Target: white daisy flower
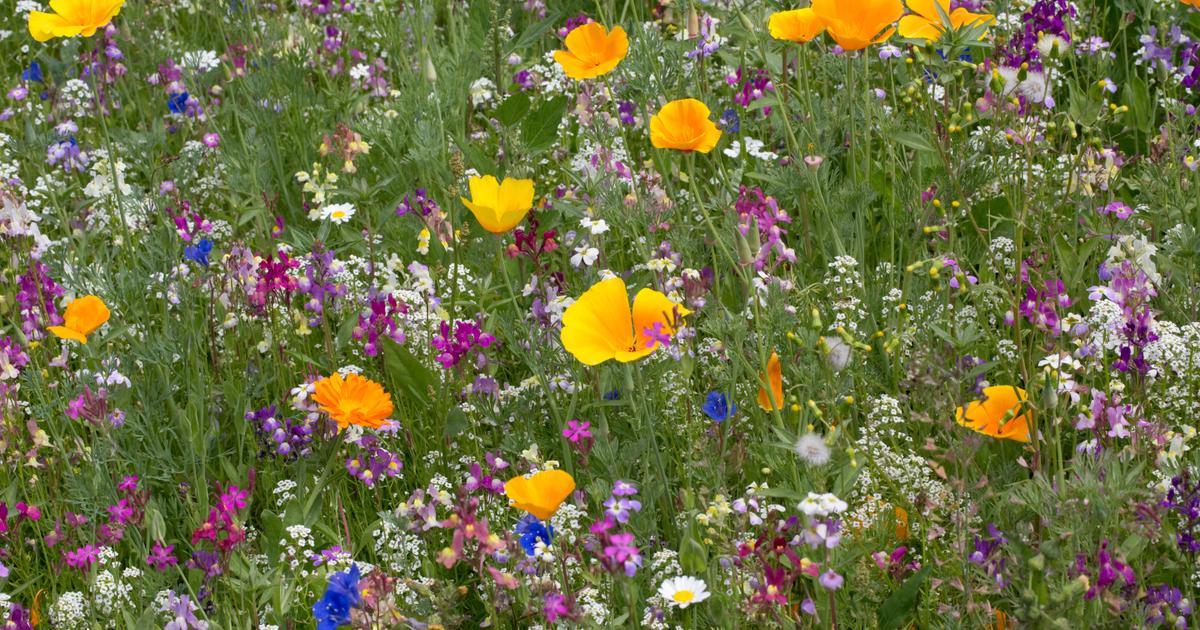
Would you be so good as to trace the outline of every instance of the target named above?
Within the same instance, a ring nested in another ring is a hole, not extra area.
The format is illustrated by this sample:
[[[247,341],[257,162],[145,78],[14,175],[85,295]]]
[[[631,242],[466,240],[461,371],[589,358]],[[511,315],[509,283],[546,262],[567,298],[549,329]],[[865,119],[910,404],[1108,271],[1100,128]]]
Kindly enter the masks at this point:
[[[321,208],[321,218],[332,222],[336,224],[343,224],[350,220],[356,212],[356,208],[351,203],[328,204]]]
[[[685,610],[689,605],[700,602],[708,598],[710,594],[704,581],[690,576],[680,576],[665,580],[659,587],[658,593],[671,605]]]

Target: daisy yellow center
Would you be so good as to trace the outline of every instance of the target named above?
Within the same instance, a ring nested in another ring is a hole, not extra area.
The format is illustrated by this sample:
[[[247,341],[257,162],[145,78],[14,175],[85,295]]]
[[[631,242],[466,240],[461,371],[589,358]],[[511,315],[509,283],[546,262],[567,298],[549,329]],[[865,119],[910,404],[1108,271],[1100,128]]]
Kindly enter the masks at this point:
[[[695,594],[689,590],[679,590],[674,593],[673,598],[675,602],[683,604],[690,603],[695,598]]]
[[[346,216],[346,212],[340,210],[336,211],[335,211],[331,214],[332,218],[338,219],[342,218]]]

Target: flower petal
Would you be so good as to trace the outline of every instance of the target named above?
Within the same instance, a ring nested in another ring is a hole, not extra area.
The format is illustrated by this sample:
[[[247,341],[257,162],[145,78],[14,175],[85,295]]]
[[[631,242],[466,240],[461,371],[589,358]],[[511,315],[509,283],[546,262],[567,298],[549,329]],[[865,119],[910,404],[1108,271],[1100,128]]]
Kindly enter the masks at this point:
[[[616,357],[618,352],[628,352],[633,350],[634,340],[631,315],[625,283],[619,278],[613,278],[597,283],[579,297],[564,313],[560,339],[564,348],[578,360],[586,365],[595,365]]]
[[[767,412],[783,408],[782,372],[780,360],[776,352],[773,352],[768,362],[766,374],[760,375],[760,388],[757,399],[758,405]],[[770,384],[771,390],[770,395],[761,384],[762,379]]]

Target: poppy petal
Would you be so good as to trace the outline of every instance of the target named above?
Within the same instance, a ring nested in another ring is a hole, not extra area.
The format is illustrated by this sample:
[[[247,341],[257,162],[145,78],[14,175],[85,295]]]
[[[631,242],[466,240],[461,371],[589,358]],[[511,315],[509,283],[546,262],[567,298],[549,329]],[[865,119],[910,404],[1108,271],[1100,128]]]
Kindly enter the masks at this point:
[[[765,411],[771,411],[783,408],[782,370],[780,361],[777,352],[773,352],[768,362],[766,374],[760,376],[772,387],[770,395],[765,388],[760,385],[757,401],[758,405]]]
[[[596,365],[614,357],[617,353],[630,351],[634,344],[632,317],[628,303],[627,290],[624,281],[619,278],[612,278],[598,283],[582,294],[564,313],[560,339],[565,349],[586,365]]]

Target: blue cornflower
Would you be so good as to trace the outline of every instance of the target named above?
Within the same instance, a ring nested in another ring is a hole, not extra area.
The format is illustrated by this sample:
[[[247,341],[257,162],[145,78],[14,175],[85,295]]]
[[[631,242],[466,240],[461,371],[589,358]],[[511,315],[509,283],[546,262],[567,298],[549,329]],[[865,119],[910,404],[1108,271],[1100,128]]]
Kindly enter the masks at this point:
[[[554,535],[553,528],[530,514],[525,516],[518,524],[516,531],[519,537],[520,544],[529,556],[534,555],[537,541],[541,540],[547,545],[551,544]]]
[[[21,76],[22,80],[40,83],[44,83],[44,76],[40,64],[36,61],[32,61],[26,70],[23,71]]]
[[[195,245],[186,247],[184,251],[184,259],[194,261],[207,267],[210,263],[209,256],[213,248],[213,242],[208,239],[202,239]]]
[[[167,104],[169,111],[176,114],[183,114],[186,110],[188,101],[190,97],[189,92],[183,92],[172,94],[168,97]]]
[[[717,391],[712,391],[707,396],[705,402],[702,407],[702,411],[713,420],[719,423],[729,418],[736,410],[736,405],[731,405],[728,400],[725,394]]]
[[[358,585],[361,576],[356,564],[347,571],[336,573],[332,575],[324,595],[313,605],[313,614],[318,623],[317,630],[333,630],[343,625],[350,623],[352,609],[358,607],[362,600]]]
[[[740,130],[740,118],[737,112],[734,108],[727,108],[721,115],[717,123],[723,130],[729,133],[738,133]]]

